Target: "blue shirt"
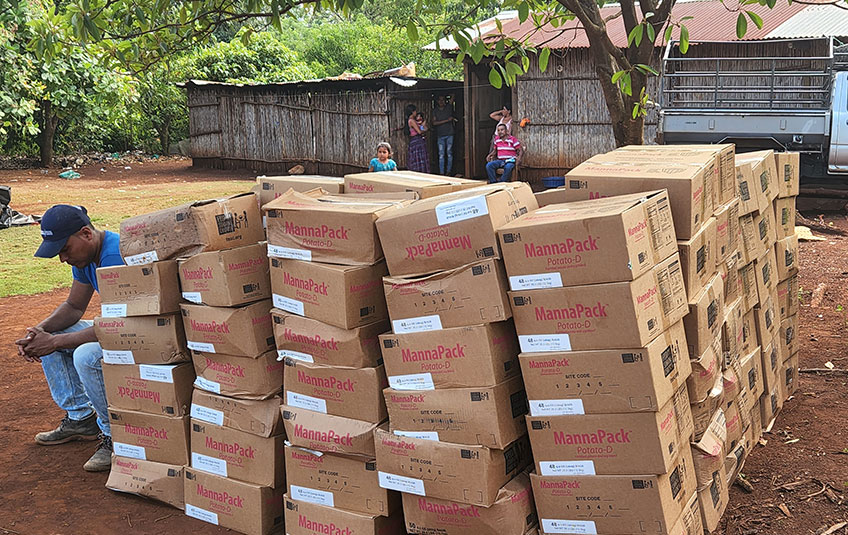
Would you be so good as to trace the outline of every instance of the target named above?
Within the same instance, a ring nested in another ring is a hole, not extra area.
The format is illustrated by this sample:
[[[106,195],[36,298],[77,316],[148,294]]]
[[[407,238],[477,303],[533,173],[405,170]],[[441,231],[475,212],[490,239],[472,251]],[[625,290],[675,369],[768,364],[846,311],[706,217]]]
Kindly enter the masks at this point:
[[[119,244],[119,235],[110,231],[104,231],[103,241],[101,247],[99,262],[93,262],[81,269],[72,266],[72,274],[74,280],[93,286],[95,290],[99,292],[96,275],[96,269],[99,267],[106,267],[120,265],[124,265],[123,259],[120,253]]]
[[[370,166],[373,168],[374,172],[389,171],[397,170],[397,166],[393,159],[388,159],[385,163],[381,163],[378,158],[373,158],[370,162]]]

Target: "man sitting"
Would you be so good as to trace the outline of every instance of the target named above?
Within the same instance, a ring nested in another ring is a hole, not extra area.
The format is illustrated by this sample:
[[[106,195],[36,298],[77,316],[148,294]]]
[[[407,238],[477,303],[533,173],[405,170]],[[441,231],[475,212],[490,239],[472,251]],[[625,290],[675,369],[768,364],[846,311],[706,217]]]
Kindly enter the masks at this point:
[[[520,143],[514,136],[508,134],[505,124],[499,124],[497,128],[497,132],[491,152],[487,156],[486,170],[488,177],[488,182],[492,183],[500,181],[505,182],[509,181],[514,169],[519,166],[524,152],[523,146]],[[499,181],[497,174],[497,170],[503,168],[503,173]]]

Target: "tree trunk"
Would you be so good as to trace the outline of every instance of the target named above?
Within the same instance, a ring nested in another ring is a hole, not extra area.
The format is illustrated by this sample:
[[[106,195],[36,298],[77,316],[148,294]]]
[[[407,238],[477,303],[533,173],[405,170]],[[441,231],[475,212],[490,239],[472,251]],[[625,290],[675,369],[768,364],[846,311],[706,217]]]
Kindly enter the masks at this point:
[[[160,143],[162,151],[162,155],[165,156],[169,155],[170,137],[170,118],[161,125],[157,129],[160,139]]]
[[[41,107],[42,123],[41,127],[42,131],[39,138],[40,158],[42,167],[52,167],[54,152],[53,146],[54,142],[54,138],[58,123],[58,117],[52,113],[52,103],[49,101],[43,101]]]

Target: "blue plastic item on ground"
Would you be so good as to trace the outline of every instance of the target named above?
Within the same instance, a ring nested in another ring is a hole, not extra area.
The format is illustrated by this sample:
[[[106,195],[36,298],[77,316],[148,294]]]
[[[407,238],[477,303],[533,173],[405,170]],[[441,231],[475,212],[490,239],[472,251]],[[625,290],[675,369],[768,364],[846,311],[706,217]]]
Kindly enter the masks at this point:
[[[542,177],[542,183],[546,189],[556,188],[562,186],[564,186],[565,182],[565,176],[553,176],[551,177]]]

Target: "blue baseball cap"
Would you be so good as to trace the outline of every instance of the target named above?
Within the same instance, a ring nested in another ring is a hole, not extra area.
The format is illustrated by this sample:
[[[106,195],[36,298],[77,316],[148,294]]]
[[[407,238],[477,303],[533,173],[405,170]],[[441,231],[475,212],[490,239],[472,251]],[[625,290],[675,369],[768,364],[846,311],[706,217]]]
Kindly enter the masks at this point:
[[[41,233],[43,241],[35,253],[34,257],[45,258],[56,257],[65,245],[69,237],[91,223],[85,207],[60,204],[52,207],[43,214],[41,221]]]

